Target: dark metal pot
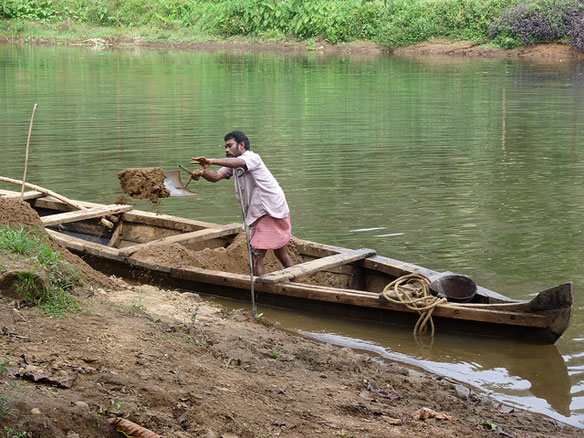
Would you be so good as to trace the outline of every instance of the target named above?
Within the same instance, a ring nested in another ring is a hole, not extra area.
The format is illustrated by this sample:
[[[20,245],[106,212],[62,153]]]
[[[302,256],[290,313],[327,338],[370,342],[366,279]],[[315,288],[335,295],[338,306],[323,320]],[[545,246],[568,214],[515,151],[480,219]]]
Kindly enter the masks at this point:
[[[448,299],[448,301],[462,303],[471,301],[475,296],[477,289],[476,283],[468,276],[460,274],[444,273],[430,278],[430,288],[433,294],[439,297],[444,297]]]

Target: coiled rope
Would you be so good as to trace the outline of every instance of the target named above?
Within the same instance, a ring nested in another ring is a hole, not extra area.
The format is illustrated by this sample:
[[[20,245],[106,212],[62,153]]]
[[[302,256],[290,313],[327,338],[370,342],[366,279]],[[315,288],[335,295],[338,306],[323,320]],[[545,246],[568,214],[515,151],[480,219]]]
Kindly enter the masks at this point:
[[[419,273],[413,273],[398,278],[386,286],[382,292],[383,297],[393,303],[405,305],[409,309],[418,312],[420,316],[414,327],[414,338],[427,334],[429,324],[430,327],[430,337],[433,338],[435,330],[432,318],[432,313],[435,307],[447,301],[447,298],[440,298],[431,294],[430,289],[430,281],[427,276]]]

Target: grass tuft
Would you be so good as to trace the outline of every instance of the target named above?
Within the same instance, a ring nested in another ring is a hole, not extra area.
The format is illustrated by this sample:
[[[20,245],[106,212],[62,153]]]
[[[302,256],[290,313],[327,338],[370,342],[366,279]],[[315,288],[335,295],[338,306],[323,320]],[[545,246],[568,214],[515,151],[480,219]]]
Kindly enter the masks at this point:
[[[51,248],[46,236],[39,236],[31,230],[26,230],[22,227],[14,229],[6,225],[0,225],[0,252],[4,254],[9,258],[16,256],[16,259],[25,260],[26,265],[31,264],[31,272],[16,272],[16,292],[24,301],[38,305],[45,314],[56,317],[62,317],[65,313],[78,311],[82,309],[81,302],[69,292],[73,286],[82,284],[82,276],[77,268],[63,260],[61,254]],[[41,274],[35,272],[36,264],[40,266],[48,281],[40,281]],[[0,275],[10,269],[10,264],[1,264]]]

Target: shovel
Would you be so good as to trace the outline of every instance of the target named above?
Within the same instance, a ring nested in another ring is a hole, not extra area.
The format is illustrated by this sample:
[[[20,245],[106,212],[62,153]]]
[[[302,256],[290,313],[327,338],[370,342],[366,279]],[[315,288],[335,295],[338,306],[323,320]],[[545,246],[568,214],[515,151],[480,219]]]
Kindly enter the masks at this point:
[[[179,170],[163,170],[165,176],[164,181],[164,185],[166,189],[170,191],[170,196],[187,196],[196,195],[197,193],[187,189],[188,184],[193,180],[197,180],[200,178],[198,176],[194,176],[194,172],[179,164],[178,167],[186,172],[190,175],[189,179],[186,184],[183,184]]]

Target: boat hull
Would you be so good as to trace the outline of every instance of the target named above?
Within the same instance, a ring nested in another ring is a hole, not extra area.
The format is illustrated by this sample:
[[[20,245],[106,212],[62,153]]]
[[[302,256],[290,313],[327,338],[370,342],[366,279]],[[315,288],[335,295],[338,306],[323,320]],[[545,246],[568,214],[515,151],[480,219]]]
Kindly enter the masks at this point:
[[[205,250],[227,248],[241,229],[241,224],[220,225],[183,218],[133,210],[129,207],[112,206],[78,201],[70,202],[74,207],[52,197],[33,192],[26,195],[25,199],[39,214],[51,236],[71,251],[78,254],[97,269],[143,283],[250,301],[250,279],[249,275],[148,260],[138,257],[141,251],[172,244],[194,252]],[[404,304],[390,301],[381,293],[386,285],[401,277],[416,273],[432,278],[452,273],[441,273],[423,267],[377,255],[374,250],[366,249],[353,250],[296,239],[295,244],[303,261],[293,267],[269,273],[254,280],[258,304],[297,309],[329,315],[383,322],[388,324],[413,326],[420,315]],[[570,282],[539,292],[532,301],[515,300],[479,286],[471,303],[442,303],[435,306],[432,313],[437,333],[445,331],[477,335],[500,336],[535,343],[554,344],[567,328],[572,316],[574,285]],[[322,283],[309,280],[316,272],[333,281]],[[15,197],[20,193],[0,190],[0,195]]]

